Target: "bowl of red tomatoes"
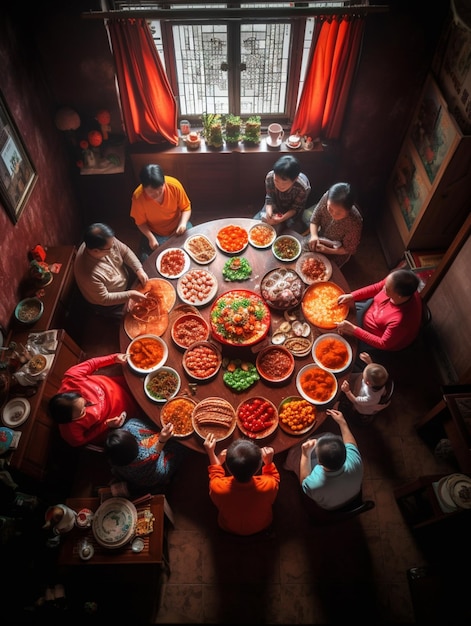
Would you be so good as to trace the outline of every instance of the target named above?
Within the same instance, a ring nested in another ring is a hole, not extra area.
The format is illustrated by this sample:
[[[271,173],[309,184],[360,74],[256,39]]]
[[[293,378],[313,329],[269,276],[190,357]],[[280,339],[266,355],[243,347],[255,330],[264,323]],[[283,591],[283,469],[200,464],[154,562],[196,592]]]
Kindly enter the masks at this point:
[[[243,434],[251,439],[261,439],[269,436],[277,429],[279,420],[277,407],[269,400],[260,396],[254,396],[246,399],[239,404],[236,411],[236,419],[238,428]]]
[[[222,363],[222,358],[220,350],[211,341],[197,341],[190,345],[184,352],[182,362],[185,372],[189,378],[199,381],[211,380],[219,371]]]

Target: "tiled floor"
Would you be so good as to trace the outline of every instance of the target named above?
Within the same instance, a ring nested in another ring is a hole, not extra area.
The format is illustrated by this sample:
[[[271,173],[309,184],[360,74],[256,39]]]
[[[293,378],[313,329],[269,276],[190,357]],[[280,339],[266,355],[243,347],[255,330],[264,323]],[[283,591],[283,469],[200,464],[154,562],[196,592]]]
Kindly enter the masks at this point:
[[[171,573],[160,588],[147,590],[151,597],[159,593],[158,610],[149,621],[156,623],[236,623],[311,624],[344,623],[354,618],[370,624],[413,623],[416,618],[407,576],[410,568],[437,564],[441,577],[448,577],[446,551],[436,548],[451,540],[445,529],[435,527],[431,535],[414,535],[404,521],[393,496],[393,488],[426,474],[445,474],[459,470],[452,460],[442,461],[435,457],[433,450],[416,433],[413,422],[431,407],[440,395],[432,360],[422,344],[402,363],[396,374],[396,388],[392,404],[369,425],[351,424],[365,463],[364,496],[375,500],[376,508],[354,519],[329,527],[316,527],[311,523],[301,502],[300,488],[294,475],[282,468],[283,454],[275,459],[281,474],[280,490],[274,508],[274,537],[260,540],[231,538],[218,530],[216,512],[208,496],[206,455],[191,451],[167,495],[175,517],[175,525],[167,530]],[[388,272],[375,233],[366,227],[360,250],[343,270],[352,289],[379,279]],[[118,338],[114,328],[87,326],[82,346],[90,356],[118,349]],[[437,599],[432,591],[416,608],[421,611],[428,604],[432,611],[429,623],[435,623]],[[121,229],[116,225],[117,235],[134,246],[136,232]],[[95,486],[82,474],[76,485],[77,493]],[[335,424],[327,420],[324,430],[335,429]]]

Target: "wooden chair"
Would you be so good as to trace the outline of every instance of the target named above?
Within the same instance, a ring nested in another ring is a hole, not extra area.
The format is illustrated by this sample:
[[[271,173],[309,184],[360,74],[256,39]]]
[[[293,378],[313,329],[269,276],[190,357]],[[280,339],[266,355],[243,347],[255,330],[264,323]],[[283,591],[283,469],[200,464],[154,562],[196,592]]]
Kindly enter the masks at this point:
[[[361,490],[358,495],[348,503],[340,508],[332,511],[325,510],[316,505],[313,500],[303,493],[303,502],[306,510],[312,523],[317,526],[325,526],[342,522],[353,518],[374,508],[376,503],[372,500],[364,499]]]

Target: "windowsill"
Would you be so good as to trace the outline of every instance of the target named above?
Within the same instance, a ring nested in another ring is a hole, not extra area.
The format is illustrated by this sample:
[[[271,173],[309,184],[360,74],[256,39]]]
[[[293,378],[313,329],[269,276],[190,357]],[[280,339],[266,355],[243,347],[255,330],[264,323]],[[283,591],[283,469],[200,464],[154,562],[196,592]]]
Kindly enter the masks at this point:
[[[183,141],[177,146],[173,146],[167,143],[160,145],[156,144],[152,145],[148,144],[134,144],[128,148],[131,154],[137,154],[161,152],[177,154],[190,154],[207,153],[211,154],[222,153],[246,153],[250,154],[259,153],[269,153],[274,154],[281,153],[294,155],[306,152],[323,152],[328,148],[320,142],[316,143],[311,150],[307,150],[302,147],[296,149],[292,149],[287,146],[283,140],[280,147],[274,148],[268,146],[264,137],[258,145],[250,145],[240,142],[234,146],[229,146],[225,144],[220,148],[208,147],[203,139],[198,148],[187,148]]]

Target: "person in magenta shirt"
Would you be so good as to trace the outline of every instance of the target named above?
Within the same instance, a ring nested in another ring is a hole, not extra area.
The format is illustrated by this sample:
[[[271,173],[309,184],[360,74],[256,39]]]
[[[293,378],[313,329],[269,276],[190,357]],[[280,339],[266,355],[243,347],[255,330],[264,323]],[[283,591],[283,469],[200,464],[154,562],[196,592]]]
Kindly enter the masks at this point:
[[[116,353],[105,356],[92,358],[71,367],[65,373],[58,393],[49,400],[48,407],[50,416],[58,425],[61,436],[69,445],[76,447],[88,444],[104,444],[109,428],[120,428],[128,417],[139,417],[142,412],[132,395],[123,376],[107,376],[94,373],[99,369],[118,363],[124,363],[127,355]]]
[[[415,273],[407,269],[399,269],[391,271],[386,278],[381,281],[340,296],[337,300],[339,304],[353,302],[357,303],[366,302],[365,306],[356,308],[360,314],[357,325],[346,320],[337,324],[337,328],[340,334],[352,335],[365,344],[377,350],[388,351],[399,351],[409,346],[417,337],[421,327],[423,311],[422,300],[418,291],[419,279]]]

